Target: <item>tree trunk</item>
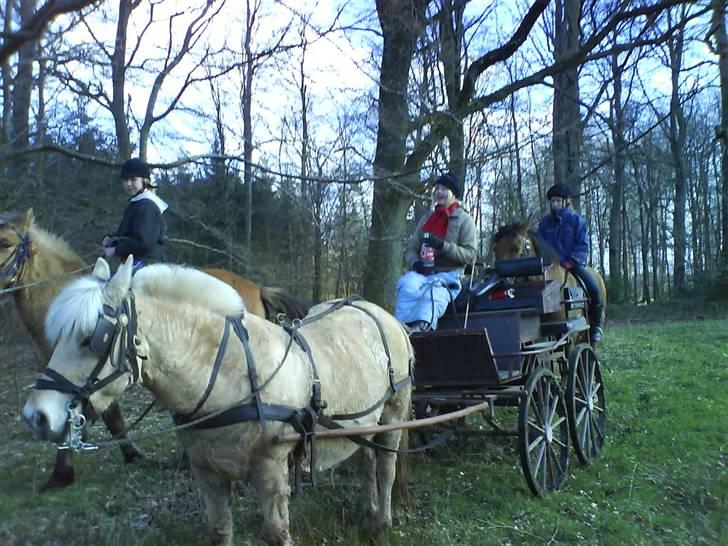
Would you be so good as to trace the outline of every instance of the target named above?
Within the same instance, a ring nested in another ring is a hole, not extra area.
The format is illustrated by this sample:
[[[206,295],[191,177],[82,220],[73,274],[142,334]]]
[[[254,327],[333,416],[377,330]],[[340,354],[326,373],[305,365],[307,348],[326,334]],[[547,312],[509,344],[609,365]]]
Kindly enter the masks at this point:
[[[127,30],[132,9],[132,0],[119,0],[119,11],[117,23],[115,46],[111,59],[112,77],[112,89],[111,112],[113,117],[117,142],[117,157],[121,160],[129,158],[132,152],[126,114],[125,80],[126,76],[126,54]]]
[[[447,99],[451,110],[455,109],[461,90],[462,62],[461,64],[464,28],[463,21],[465,3],[460,0],[443,0],[440,16],[440,59],[442,63]],[[449,168],[461,181],[465,180],[466,173],[465,154],[465,140],[462,120],[457,120],[459,122],[448,125],[447,137],[449,146]]]
[[[621,69],[617,55],[612,55],[611,62],[614,92],[611,107],[611,128],[614,151],[613,163],[614,171],[614,182],[611,187],[611,205],[609,217],[609,288],[610,300],[616,303],[620,303],[624,300],[622,270],[622,245],[624,230],[622,219],[623,200],[625,173],[624,130],[624,114],[622,104],[622,96]]]
[[[253,195],[252,157],[253,153],[252,132],[252,89],[255,67],[252,56],[251,43],[256,11],[251,11],[250,0],[246,0],[246,30],[244,40],[244,54],[245,58],[244,71],[244,87],[241,99],[242,103],[244,147],[243,151],[244,159],[244,181],[246,209],[245,211],[244,244],[247,251],[251,251],[252,233]]]
[[[392,310],[394,306],[395,285],[402,270],[403,241],[405,236],[406,216],[411,200],[409,192],[398,189],[403,186],[416,189],[419,181],[419,173],[407,173],[398,178],[404,167],[408,129],[407,83],[416,40],[422,28],[427,0],[377,0],[376,4],[383,35],[383,46],[380,76],[377,141],[373,171],[376,178],[372,203],[372,219],[369,236],[363,291],[365,298]]]
[[[682,65],[684,33],[683,28],[679,28],[673,39],[668,40],[668,45],[670,57],[672,89],[669,122],[669,133],[670,149],[673,162],[675,195],[674,199],[673,230],[674,247],[673,252],[674,266],[673,270],[675,295],[679,297],[685,293],[686,287],[686,195],[687,189],[684,150],[686,135],[686,122],[680,101],[679,88],[679,78]]]
[[[713,14],[712,23],[719,60],[720,89],[721,97],[721,123],[716,133],[721,149],[721,200],[722,204],[721,211],[721,244],[722,248],[720,264],[720,279],[721,295],[728,297],[728,34],[726,30],[726,20],[727,10],[724,0],[712,0]]]
[[[579,100],[580,96],[578,73],[578,68],[575,66],[554,74],[553,127],[553,145],[554,181],[568,184],[574,195],[574,207],[579,210],[579,195],[581,191],[580,168],[582,141],[582,132]],[[582,0],[555,0],[554,53],[554,60],[558,63],[574,54],[579,48],[581,36],[580,25],[582,10]]]
[[[17,150],[25,148],[29,145],[30,137],[30,129],[29,118],[31,97],[33,85],[33,65],[36,48],[36,42],[32,40],[23,44],[18,51],[18,65],[12,92],[11,139],[11,148]],[[10,180],[22,180],[27,177],[28,163],[26,157],[17,157],[11,161],[9,176]],[[33,15],[35,11],[35,0],[20,0],[20,11],[21,25],[25,24]]]

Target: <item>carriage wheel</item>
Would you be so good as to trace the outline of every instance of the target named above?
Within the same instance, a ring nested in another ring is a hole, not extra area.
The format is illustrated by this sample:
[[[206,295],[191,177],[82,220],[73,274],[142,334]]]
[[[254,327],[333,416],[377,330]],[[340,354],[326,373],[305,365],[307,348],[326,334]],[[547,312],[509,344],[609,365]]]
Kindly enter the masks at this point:
[[[567,477],[568,454],[568,425],[565,402],[559,382],[553,372],[544,368],[538,368],[529,376],[520,406],[518,428],[519,455],[528,486],[535,496],[541,496],[561,488]]]
[[[588,465],[602,453],[604,447],[606,428],[606,413],[604,387],[597,358],[592,347],[587,344],[578,344],[570,355],[566,397],[571,438],[578,458],[583,464]]]

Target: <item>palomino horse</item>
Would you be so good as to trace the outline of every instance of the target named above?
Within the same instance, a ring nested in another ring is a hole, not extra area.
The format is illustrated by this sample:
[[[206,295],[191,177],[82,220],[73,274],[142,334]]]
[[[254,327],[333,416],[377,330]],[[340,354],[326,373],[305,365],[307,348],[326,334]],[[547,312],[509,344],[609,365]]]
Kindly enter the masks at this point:
[[[44,324],[46,313],[51,301],[65,284],[88,268],[82,258],[75,253],[66,242],[36,225],[30,208],[26,213],[0,213],[0,295],[6,290],[11,289],[18,312],[27,329],[43,354],[45,365],[50,357],[52,350],[44,334]],[[227,282],[236,289],[254,314],[275,321],[279,313],[285,314],[289,320],[305,317],[310,304],[279,289],[261,286],[221,269],[208,269],[209,273]],[[71,450],[58,450],[53,472],[47,483],[42,487],[42,491],[70,485],[74,479]],[[124,430],[124,421],[118,407],[115,403],[103,415],[104,421],[111,432],[116,435]],[[141,454],[130,444],[121,444],[125,462],[131,462]]]
[[[100,258],[92,275],[76,280],[65,288],[53,302],[47,316],[47,334],[56,343],[52,358],[23,409],[24,419],[42,439],[57,440],[64,438],[79,399],[88,399],[98,411],[104,409],[135,381],[144,385],[165,408],[186,420],[204,417],[219,419],[205,426],[178,430],[201,491],[214,544],[232,544],[231,480],[246,479],[254,485],[264,517],[264,539],[271,544],[292,545],[288,515],[289,477],[288,460],[294,446],[278,440],[301,417],[326,408],[326,415],[345,426],[397,423],[408,418],[411,392],[410,374],[415,356],[407,334],[396,318],[369,302],[340,300],[315,306],[297,329],[289,331],[245,312],[242,300],[231,287],[195,269],[163,264],[147,266],[133,276],[131,256],[110,280],[108,265]],[[391,493],[395,472],[395,453],[364,447],[363,470],[364,512],[374,531],[392,524]],[[323,470],[351,456],[360,446],[340,438],[319,438],[314,470]],[[392,430],[373,436],[383,447],[396,451],[402,431]]]
[[[522,258],[530,256],[542,256],[545,262],[549,262],[553,265],[547,269],[545,275],[547,280],[556,280],[561,287],[567,286],[571,287],[580,286],[578,280],[564,268],[560,265],[558,256],[555,250],[539,236],[537,232],[531,229],[529,220],[501,226],[493,237],[494,252],[496,260],[508,260]],[[601,275],[592,268],[587,267],[588,271],[596,278],[598,287],[605,309],[607,300],[606,287]],[[554,319],[563,319],[564,311],[559,316]]]

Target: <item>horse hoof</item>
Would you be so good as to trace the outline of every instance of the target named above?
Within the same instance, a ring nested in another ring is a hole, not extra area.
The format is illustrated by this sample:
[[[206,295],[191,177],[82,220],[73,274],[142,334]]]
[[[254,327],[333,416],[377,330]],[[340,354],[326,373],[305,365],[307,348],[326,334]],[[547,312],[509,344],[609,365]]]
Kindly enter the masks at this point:
[[[125,465],[126,464],[132,463],[138,460],[144,460],[144,453],[138,448],[133,444],[122,444],[121,448],[123,455]]]
[[[70,469],[58,470],[54,470],[47,482],[37,491],[42,494],[67,487],[73,484],[75,478],[72,466]]]

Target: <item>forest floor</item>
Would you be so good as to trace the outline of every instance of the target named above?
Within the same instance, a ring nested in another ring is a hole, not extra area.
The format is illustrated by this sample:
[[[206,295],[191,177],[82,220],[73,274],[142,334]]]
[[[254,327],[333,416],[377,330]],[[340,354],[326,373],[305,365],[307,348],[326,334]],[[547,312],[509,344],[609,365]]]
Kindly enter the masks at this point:
[[[728,544],[728,427],[728,319],[719,307],[686,305],[642,308],[612,308],[604,344],[597,349],[607,393],[608,423],[607,445],[603,456],[590,467],[581,467],[573,454],[569,463],[569,478],[563,490],[543,498],[532,497],[521,472],[515,439],[472,436],[442,446],[429,455],[409,456],[409,493],[394,510],[394,528],[371,541],[359,525],[358,485],[355,461],[321,475],[317,488],[305,487],[291,502],[291,530],[300,545],[601,544]],[[35,441],[18,416],[41,360],[10,306],[0,304],[0,369],[4,378],[0,393],[0,545],[200,545],[209,541],[197,488],[187,473],[177,467],[181,448],[172,434],[153,435],[171,425],[168,414],[154,410],[137,431],[146,460],[125,466],[118,450],[103,449],[75,456],[77,481],[73,487],[43,495],[35,493],[49,475],[54,457],[53,446]],[[261,517],[250,485],[234,485],[235,544],[260,544]],[[139,388],[126,396],[122,403],[130,421],[150,400]],[[516,419],[516,411],[498,407],[503,422]],[[483,419],[472,415],[467,423],[471,429],[483,429]],[[103,426],[93,426],[92,438],[105,437]]]

